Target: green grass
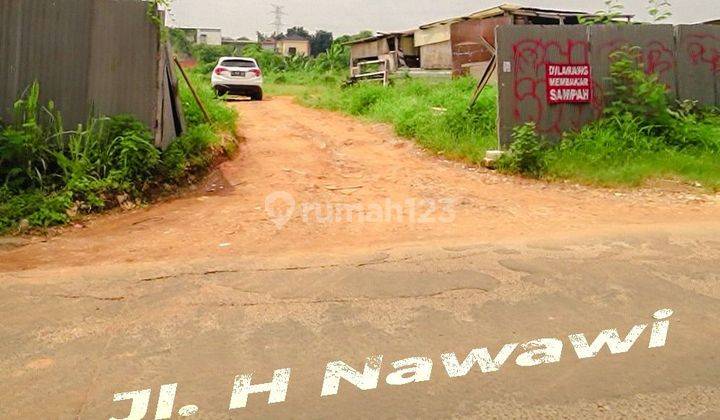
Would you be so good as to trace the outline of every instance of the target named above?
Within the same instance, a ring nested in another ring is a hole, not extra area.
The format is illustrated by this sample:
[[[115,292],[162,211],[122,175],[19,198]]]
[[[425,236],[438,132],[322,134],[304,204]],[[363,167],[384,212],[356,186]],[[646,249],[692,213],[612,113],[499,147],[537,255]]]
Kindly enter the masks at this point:
[[[524,155],[505,167],[507,172],[553,180],[570,180],[586,184],[608,187],[637,187],[656,179],[668,179],[701,184],[711,190],[720,190],[720,116],[716,113],[696,110],[689,104],[671,105],[662,93],[663,89],[656,81],[640,74],[631,74],[636,80],[627,83],[638,92],[656,92],[652,95],[631,91],[634,101],[619,99],[614,106],[622,108],[577,133],[567,133],[562,142],[548,142],[538,138],[522,145],[516,152]],[[267,91],[272,95],[289,95],[305,106],[326,109],[356,116],[369,121],[387,123],[393,126],[398,135],[413,139],[428,150],[452,159],[478,163],[485,157],[486,149],[497,149],[496,120],[496,88],[486,88],[474,109],[468,110],[467,105],[475,84],[473,79],[445,81],[400,78],[389,88],[370,83],[341,89],[344,73],[322,74],[307,72],[280,72],[267,75]],[[544,144],[533,145],[533,141]]]
[[[232,153],[236,142],[225,140],[234,137],[237,114],[216,98],[206,77],[192,73],[194,84],[213,121],[208,125],[184,82],[180,87],[188,130],[164,151],[156,149],[152,132],[142,123],[128,115],[110,117],[90,116],[86,123],[71,130],[64,130],[60,110],[55,109],[52,103],[43,106],[38,102],[40,87],[35,83],[16,104],[14,120],[0,126],[0,233],[13,230],[19,226],[43,228],[67,223],[81,215],[105,210],[119,205],[121,200],[137,203],[145,202],[177,185],[184,184],[196,174],[207,169],[219,153]]]
[[[604,186],[640,186],[654,179],[669,179],[692,183],[699,183],[711,190],[720,190],[720,118],[710,113],[700,118],[690,117],[675,119],[669,128],[658,131],[658,127],[642,127],[639,120],[631,118],[605,119],[587,126],[578,133],[568,135],[562,143],[548,150],[545,157],[547,165],[544,177],[552,179],[570,179],[589,184]]]
[[[554,156],[552,161],[547,170],[547,177],[553,179],[571,179],[582,183],[609,187],[624,186],[641,186],[651,180],[658,179],[669,179],[693,183],[698,183],[710,190],[716,191],[720,190],[720,155],[708,153],[689,154],[673,150],[665,150],[652,153],[647,153],[634,156],[632,161],[626,161],[613,163],[605,161],[597,161],[588,156],[574,156],[560,153]]]
[[[223,101],[218,99],[211,85],[209,74],[190,70],[187,74],[201,101],[204,105],[210,117],[214,131],[221,131],[234,132],[237,121],[237,113],[231,108],[227,106]],[[184,79],[180,76],[180,96],[186,120],[189,127],[194,127],[207,124],[204,116],[200,108],[194,98]]]
[[[391,124],[398,135],[416,140],[418,144],[433,152],[449,158],[477,163],[485,157],[486,150],[497,148],[495,89],[490,87],[484,91],[476,105],[472,109],[468,109],[469,100],[476,82],[468,78],[451,81],[438,81],[404,78],[396,79],[391,87],[386,88],[376,83],[365,83],[345,88],[341,87],[342,74],[328,74],[324,75],[286,72],[269,76],[267,90],[272,95],[294,95],[300,103],[309,107],[326,109],[360,117],[369,121]]]

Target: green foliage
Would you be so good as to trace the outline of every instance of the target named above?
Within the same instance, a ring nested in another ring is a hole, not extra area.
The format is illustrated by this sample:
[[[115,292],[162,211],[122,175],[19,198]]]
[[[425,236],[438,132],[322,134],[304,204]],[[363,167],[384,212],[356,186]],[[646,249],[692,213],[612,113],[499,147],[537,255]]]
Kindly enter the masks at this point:
[[[308,39],[312,36],[310,34],[304,27],[298,26],[297,26],[289,28],[286,32],[286,37],[296,36]]]
[[[14,105],[14,120],[18,122],[4,127],[0,132],[0,182],[13,189],[23,189],[36,186],[41,187],[52,182],[48,175],[53,172],[53,153],[60,143],[60,139],[63,134],[61,120],[52,103],[44,110],[39,104],[39,86],[35,84],[29,88],[24,98],[17,101]]]
[[[29,227],[46,227],[67,223],[78,214],[87,213],[118,205],[119,197],[132,201],[145,199],[160,185],[167,182],[181,182],[192,172],[206,168],[212,161],[212,150],[219,141],[216,131],[234,127],[235,113],[213,97],[210,88],[201,90],[216,121],[213,127],[194,119],[189,122],[189,131],[162,154],[154,145],[153,134],[145,125],[131,116],[123,115],[112,117],[90,117],[87,122],[71,130],[63,130],[61,115],[51,103],[44,107],[39,104],[40,88],[35,82],[15,104],[13,121],[0,127],[0,233],[12,228],[22,221]],[[199,111],[188,105],[186,112],[196,118]],[[188,90],[181,86],[184,99]]]
[[[580,23],[588,25],[607,24],[621,23],[620,17],[623,15],[624,9],[624,4],[619,0],[604,0],[605,9],[597,11],[594,15],[586,17],[580,17]]]
[[[284,83],[278,84],[269,79],[268,89],[274,94],[291,94],[297,96],[300,102],[308,106],[339,111],[371,120],[391,124],[399,135],[415,139],[426,148],[444,156],[478,163],[484,158],[485,151],[496,144],[495,124],[496,116],[496,90],[491,87],[487,88],[473,108],[468,110],[468,102],[476,83],[474,79],[466,78],[450,81],[434,81],[419,79],[397,79],[392,86],[387,88],[371,83],[363,83],[345,88],[339,86],[344,74],[336,74],[331,77],[301,73],[286,72],[282,74]]]
[[[210,65],[215,66],[221,57],[234,56],[239,54],[235,46],[227,45],[218,45],[196,44],[192,44],[191,49],[192,55],[198,60],[199,65]]]
[[[353,115],[362,115],[369,110],[385,96],[386,91],[384,86],[377,84],[368,84],[359,89],[355,89],[348,97],[347,105],[344,110]]]
[[[690,182],[699,182],[708,189],[720,190],[720,156],[716,150],[720,141],[715,140],[715,147],[676,147],[668,143],[669,138],[652,135],[647,128],[642,126],[640,120],[629,118],[617,121],[605,119],[587,126],[578,133],[568,135],[566,139],[547,153],[548,168],[545,176],[554,179],[574,179],[582,182],[606,186],[624,185],[637,186],[650,179],[667,178]],[[717,140],[720,133],[719,121],[704,121],[699,130],[709,134],[713,133]]]
[[[181,181],[188,172],[194,172],[206,168],[211,162],[212,155],[208,152],[218,141],[217,135],[210,126],[204,124],[188,128],[188,132],[171,144],[167,150],[163,153],[163,173],[167,179],[175,182]]]
[[[197,68],[187,74],[199,97],[209,114],[215,128],[219,131],[223,131],[234,132],[237,114],[232,108],[226,106],[224,102],[218,99],[210,83],[210,72],[205,73],[201,73],[202,69]],[[184,79],[180,79],[180,98],[182,103],[186,122],[191,127],[207,124],[201,109],[194,98]]]
[[[600,185],[638,185],[651,178],[668,177],[700,183],[709,188],[720,189],[720,114],[701,110],[692,102],[671,103],[665,87],[655,76],[646,74],[636,49],[629,49],[613,55],[607,108],[602,119],[586,126],[577,133],[567,133],[562,141],[552,144],[537,135],[532,125],[518,127],[514,134],[515,143],[499,164],[502,171],[533,177],[556,179],[572,179]],[[474,162],[482,161],[487,150],[496,146],[496,93],[493,88],[487,88],[473,109],[467,110],[467,103],[476,82],[470,78],[451,81],[434,81],[404,78],[395,79],[390,87],[384,88],[376,84],[363,83],[343,89],[338,86],[343,74],[283,71],[267,74],[269,93],[295,95],[303,105],[344,112],[374,121],[392,124],[399,135],[415,139],[419,144],[446,157]]]
[[[670,118],[668,88],[658,80],[657,75],[645,73],[640,47],[631,47],[621,49],[611,54],[610,79],[610,88],[606,94],[606,100],[605,115],[612,117],[622,116],[626,114],[641,118],[650,123],[659,126],[667,125]]]
[[[660,23],[672,17],[672,14],[670,10],[671,4],[668,0],[649,0],[648,12],[652,18],[654,23]]]
[[[653,75],[646,75],[636,55],[621,51],[614,55],[611,70],[611,90],[604,118],[585,127],[577,133],[568,133],[559,145],[549,150],[546,157],[548,163],[546,176],[552,178],[569,178],[602,185],[638,185],[651,178],[666,177],[701,183],[711,189],[720,189],[720,114],[698,109],[693,102],[670,103],[665,86]]]
[[[513,132],[513,142],[507,153],[502,156],[498,163],[498,167],[501,171],[509,173],[516,173],[537,178],[543,174],[546,166],[545,159],[546,145],[546,141],[536,134],[536,127],[534,123],[530,123],[516,127]]]
[[[374,34],[374,32],[369,30],[365,30],[353,35],[344,35],[336,39],[335,42],[341,44],[345,44],[345,43],[368,38],[372,37]]]
[[[10,229],[22,220],[26,220],[28,225],[32,226],[45,227],[67,223],[70,219],[66,211],[73,205],[70,193],[52,193],[48,195],[42,191],[36,190],[16,194],[12,193],[5,187],[0,187],[0,232]]]
[[[314,57],[329,50],[333,43],[334,38],[332,33],[323,30],[319,30],[311,36],[310,41],[310,55]]]
[[[174,50],[183,54],[190,55],[192,54],[192,43],[188,39],[184,30],[177,28],[169,28],[169,38]]]
[[[168,36],[168,30],[165,25],[161,18],[159,11],[161,7],[168,9],[170,5],[171,0],[147,0],[147,5],[146,14],[149,20],[159,29],[161,37],[164,41]]]
[[[267,73],[300,72],[313,73],[321,73],[336,72],[347,68],[349,60],[349,49],[338,43],[333,43],[327,51],[319,54],[315,57],[309,57],[298,55],[288,57],[284,57],[272,51],[265,50],[258,45],[250,45],[245,48],[242,53],[243,56],[254,58],[263,70]]]

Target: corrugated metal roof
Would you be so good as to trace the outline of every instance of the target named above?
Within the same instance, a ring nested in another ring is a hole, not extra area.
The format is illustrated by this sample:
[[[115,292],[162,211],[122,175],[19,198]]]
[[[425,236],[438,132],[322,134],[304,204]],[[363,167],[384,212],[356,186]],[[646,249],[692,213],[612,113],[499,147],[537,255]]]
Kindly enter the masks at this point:
[[[414,29],[405,31],[397,32],[380,32],[375,35],[371,37],[365,38],[344,43],[344,45],[351,45],[369,42],[372,42],[383,39],[396,36],[406,36],[413,35],[415,31]]]
[[[464,16],[447,19],[420,26],[420,29],[426,29],[431,27],[450,24],[464,20],[475,19],[484,19],[504,15],[505,13],[514,14],[546,15],[561,16],[568,16],[589,15],[590,13],[582,11],[572,11],[552,9],[546,9],[525,7],[513,4],[503,4],[498,6],[486,9]]]

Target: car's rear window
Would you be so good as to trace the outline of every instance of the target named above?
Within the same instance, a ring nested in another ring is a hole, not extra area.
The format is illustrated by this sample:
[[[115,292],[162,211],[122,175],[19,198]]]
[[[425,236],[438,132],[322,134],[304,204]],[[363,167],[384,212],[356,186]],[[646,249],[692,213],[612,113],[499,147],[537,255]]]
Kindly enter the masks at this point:
[[[252,68],[257,66],[254,62],[246,60],[225,60],[220,64],[224,67],[245,68]]]

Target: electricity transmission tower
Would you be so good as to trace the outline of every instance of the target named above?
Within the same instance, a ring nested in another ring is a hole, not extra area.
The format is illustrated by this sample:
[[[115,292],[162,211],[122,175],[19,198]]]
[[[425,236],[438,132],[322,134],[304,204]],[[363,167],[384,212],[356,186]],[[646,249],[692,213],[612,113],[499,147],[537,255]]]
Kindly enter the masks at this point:
[[[276,34],[280,35],[283,31],[283,16],[285,16],[284,7],[274,4],[272,4],[273,11],[270,13],[274,16],[274,20],[272,23]]]

